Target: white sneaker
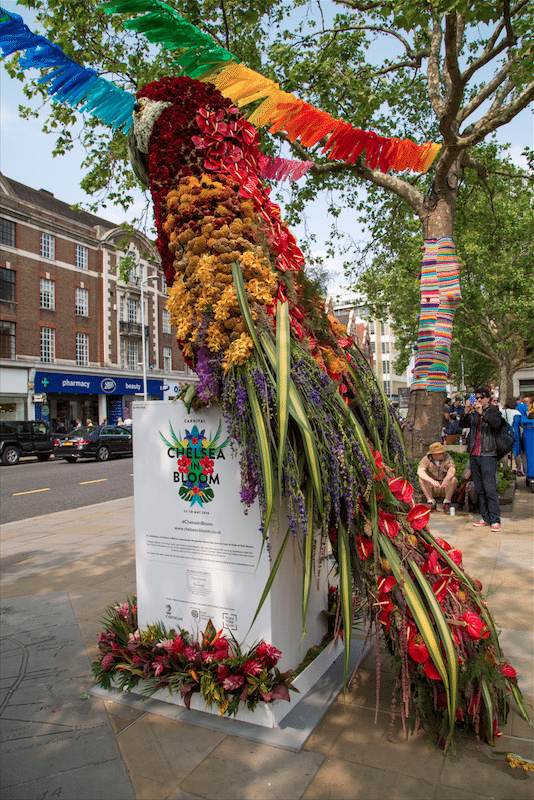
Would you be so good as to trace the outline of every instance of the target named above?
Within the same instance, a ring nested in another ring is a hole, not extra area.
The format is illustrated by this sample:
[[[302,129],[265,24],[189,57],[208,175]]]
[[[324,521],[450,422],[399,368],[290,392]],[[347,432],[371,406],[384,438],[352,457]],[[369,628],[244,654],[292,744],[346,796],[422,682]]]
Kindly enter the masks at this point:
[[[496,532],[501,531],[501,523],[499,522],[495,523],[494,522],[491,526],[491,531],[495,531]]]

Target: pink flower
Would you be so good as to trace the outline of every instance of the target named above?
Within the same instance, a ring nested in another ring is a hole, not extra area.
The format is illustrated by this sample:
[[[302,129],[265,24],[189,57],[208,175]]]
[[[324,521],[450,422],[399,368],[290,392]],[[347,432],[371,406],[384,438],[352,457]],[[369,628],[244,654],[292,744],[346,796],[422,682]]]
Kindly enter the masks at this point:
[[[388,484],[393,495],[398,499],[404,502],[410,503],[412,500],[414,490],[411,484],[405,479],[400,477],[389,479]]]
[[[243,673],[247,675],[260,675],[263,669],[261,665],[258,661],[254,660],[248,660],[243,663],[242,669]]]
[[[114,657],[112,654],[108,654],[103,657],[103,658],[101,662],[101,665],[104,670],[109,670],[112,666],[114,662]]]
[[[281,651],[270,645],[262,641],[256,650],[255,655],[258,659],[262,660],[267,667],[272,667],[276,665],[281,655]]]
[[[239,689],[244,683],[245,679],[243,675],[235,674],[231,674],[222,681],[222,685],[225,690],[229,691],[233,691]]]
[[[197,649],[190,645],[189,645],[184,648],[184,654],[188,661],[194,661],[196,658],[198,654]]]
[[[154,671],[155,676],[159,676],[164,670],[168,665],[167,660],[165,656],[157,656],[152,664]]]
[[[127,618],[129,614],[130,610],[129,604],[128,603],[124,603],[122,604],[114,607],[114,610],[117,611],[118,616],[122,616],[123,618]]]

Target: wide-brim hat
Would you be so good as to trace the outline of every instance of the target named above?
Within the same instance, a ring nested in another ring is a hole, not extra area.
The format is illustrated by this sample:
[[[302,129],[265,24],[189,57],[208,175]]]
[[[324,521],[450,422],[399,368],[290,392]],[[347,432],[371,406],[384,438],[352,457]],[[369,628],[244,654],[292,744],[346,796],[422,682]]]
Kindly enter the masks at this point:
[[[427,455],[445,454],[446,450],[443,444],[439,442],[435,442],[430,445],[428,451]]]

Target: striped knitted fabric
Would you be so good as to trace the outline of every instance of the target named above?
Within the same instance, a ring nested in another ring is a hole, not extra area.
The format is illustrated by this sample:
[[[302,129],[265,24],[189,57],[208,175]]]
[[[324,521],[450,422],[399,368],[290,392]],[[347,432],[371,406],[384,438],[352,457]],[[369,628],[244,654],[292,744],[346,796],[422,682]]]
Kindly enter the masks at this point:
[[[425,242],[421,280],[421,308],[417,351],[412,388],[433,391],[445,391],[450,358],[454,314],[461,297],[459,281],[459,268],[453,241],[450,237],[444,237],[437,240],[429,240]]]

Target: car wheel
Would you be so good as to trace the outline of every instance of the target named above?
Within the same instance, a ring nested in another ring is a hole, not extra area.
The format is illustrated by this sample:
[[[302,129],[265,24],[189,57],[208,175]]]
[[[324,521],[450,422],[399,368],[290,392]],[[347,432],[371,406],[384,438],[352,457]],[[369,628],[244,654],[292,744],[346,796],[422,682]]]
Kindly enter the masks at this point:
[[[109,458],[110,452],[108,447],[103,445],[98,448],[96,456],[96,460],[100,462],[107,461]]]
[[[5,465],[14,465],[18,463],[20,456],[20,452],[18,448],[13,446],[9,446],[4,449],[2,456],[2,463]]]
[[[38,461],[43,461],[41,462],[47,461],[50,457],[50,453],[41,453],[43,454],[38,454],[37,457]]]
[[[76,463],[77,459],[77,457],[76,457],[70,456],[72,457],[66,457],[65,460],[70,463]]]

